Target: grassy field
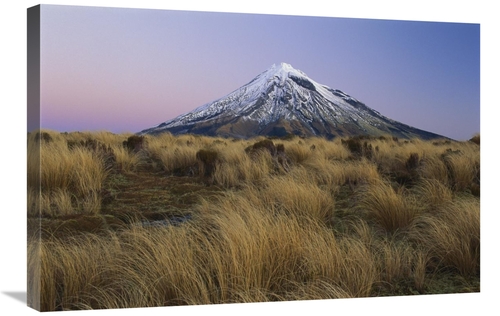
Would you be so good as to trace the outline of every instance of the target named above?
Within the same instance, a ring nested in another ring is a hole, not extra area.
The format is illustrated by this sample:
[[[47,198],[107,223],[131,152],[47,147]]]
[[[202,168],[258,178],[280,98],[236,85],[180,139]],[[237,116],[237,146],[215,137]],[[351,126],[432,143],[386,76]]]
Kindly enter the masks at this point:
[[[82,133],[62,133],[44,130],[28,134],[28,305],[42,311],[279,301],[475,292],[480,292],[480,154],[479,135],[466,142],[443,140],[426,141],[397,139],[392,137],[334,139],[288,137],[283,139],[261,138],[242,140],[186,135],[137,136],[104,132]]]

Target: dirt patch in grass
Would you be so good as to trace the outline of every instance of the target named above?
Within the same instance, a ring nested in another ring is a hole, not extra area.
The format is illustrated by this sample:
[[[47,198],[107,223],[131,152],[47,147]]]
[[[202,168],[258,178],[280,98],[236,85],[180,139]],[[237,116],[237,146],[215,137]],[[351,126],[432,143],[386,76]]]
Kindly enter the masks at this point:
[[[127,214],[144,215],[152,213],[162,213],[176,215],[186,214],[192,212],[193,206],[198,202],[200,197],[209,198],[221,193],[223,189],[218,186],[207,186],[197,177],[183,177],[168,175],[161,172],[139,172],[131,174],[120,174],[111,176],[108,181],[109,189],[112,193],[113,197],[112,201],[102,208],[102,212],[106,214]]]
[[[103,234],[107,232],[119,230],[131,224],[144,222],[163,221],[167,222],[181,218],[189,218],[192,214],[196,204],[203,198],[209,200],[223,193],[223,188],[216,185],[207,186],[199,177],[177,176],[169,175],[163,172],[145,168],[139,171],[132,173],[115,172],[111,173],[105,182],[101,191],[102,199],[101,211],[99,215],[91,215],[77,214],[53,217],[44,217],[39,220],[35,218],[29,218],[29,230],[31,235],[39,234],[43,238],[63,238],[84,233]]]

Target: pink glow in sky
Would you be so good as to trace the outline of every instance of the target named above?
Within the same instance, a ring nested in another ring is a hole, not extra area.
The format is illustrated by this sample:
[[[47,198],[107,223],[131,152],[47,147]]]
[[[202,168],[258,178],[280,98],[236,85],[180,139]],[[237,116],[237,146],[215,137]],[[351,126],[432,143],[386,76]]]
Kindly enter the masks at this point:
[[[113,132],[136,132],[149,128],[225,95],[245,84],[274,63],[285,62],[303,71],[315,81],[345,92],[386,116],[412,126],[459,140],[469,138],[479,131],[480,101],[479,69],[480,24],[400,21],[204,12],[41,5],[41,127],[61,131],[106,130]]]

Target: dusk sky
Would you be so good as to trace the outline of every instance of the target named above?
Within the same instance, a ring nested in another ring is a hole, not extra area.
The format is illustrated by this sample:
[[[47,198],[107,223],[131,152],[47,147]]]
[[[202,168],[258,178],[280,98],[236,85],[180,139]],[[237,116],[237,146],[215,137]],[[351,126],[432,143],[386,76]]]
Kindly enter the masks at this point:
[[[192,12],[184,11],[41,5],[41,127],[61,131],[83,131],[106,130],[117,133],[136,132],[154,126],[223,96],[245,84],[275,63],[285,62],[304,72],[315,81],[345,92],[388,117],[409,125],[458,140],[468,139],[480,131],[480,25],[471,23],[421,22],[259,14]]]

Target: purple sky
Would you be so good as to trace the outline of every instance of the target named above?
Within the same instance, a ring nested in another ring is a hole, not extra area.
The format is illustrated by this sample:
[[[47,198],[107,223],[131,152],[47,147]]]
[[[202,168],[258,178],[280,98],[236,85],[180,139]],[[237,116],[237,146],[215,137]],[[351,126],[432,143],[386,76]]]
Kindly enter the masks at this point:
[[[459,140],[467,139],[480,130],[480,24],[399,21],[227,13],[221,13],[42,5],[41,16],[41,127],[61,131],[106,130],[114,132],[137,132],[156,125],[225,95],[245,84],[275,63],[285,62],[303,71],[315,81],[345,92],[386,116],[412,126]]]

